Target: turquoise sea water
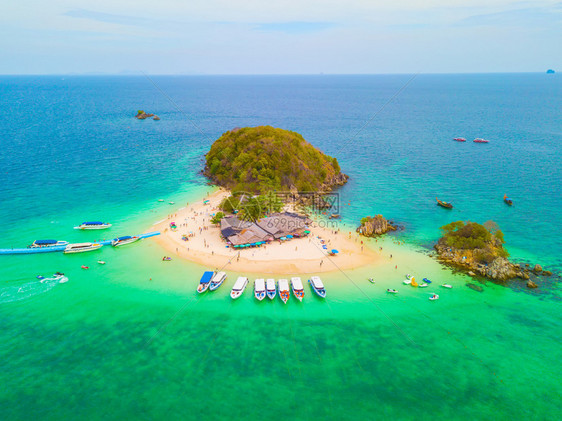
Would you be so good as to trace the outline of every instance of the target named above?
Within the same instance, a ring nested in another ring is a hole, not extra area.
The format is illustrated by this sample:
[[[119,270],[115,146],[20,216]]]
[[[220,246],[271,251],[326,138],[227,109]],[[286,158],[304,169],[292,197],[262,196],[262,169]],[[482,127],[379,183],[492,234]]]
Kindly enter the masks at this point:
[[[383,253],[400,256],[379,268],[364,268],[324,276],[329,296],[324,302],[308,292],[304,303],[255,302],[249,289],[236,303],[227,298],[235,273],[217,293],[199,297],[193,291],[204,267],[176,260],[161,263],[162,250],[150,240],[117,250],[109,248],[83,255],[0,256],[0,355],[4,364],[0,377],[1,419],[95,419],[296,418],[358,419],[367,417],[385,419],[560,419],[561,338],[560,293],[555,278],[537,292],[486,284],[482,294],[466,287],[467,277],[453,274],[427,257],[426,247],[439,236],[438,227],[455,219],[498,222],[513,258],[561,270],[562,241],[556,229],[562,203],[558,190],[562,176],[562,80],[556,75],[419,75],[361,131],[357,132],[410,78],[406,76],[227,77],[155,77],[153,81],[175,101],[175,107],[144,77],[0,77],[0,189],[1,247],[24,246],[41,237],[80,241],[142,232],[183,204],[197,200],[210,190],[201,174],[203,154],[222,132],[238,126],[267,124],[297,131],[317,147],[337,157],[350,182],[338,192],[346,230],[366,214],[381,213],[406,225],[405,247],[386,240]],[[454,284],[450,292],[428,287],[443,298],[429,303],[426,293],[400,285],[406,272]],[[90,219],[110,220],[115,226],[101,234],[77,232],[70,227]],[[64,284],[40,284],[34,276],[63,270],[71,280]],[[138,108],[158,114],[162,121],[133,119]],[[435,196],[456,204],[451,213],[436,207]],[[506,193],[516,202],[510,209],[501,200]],[[491,140],[486,146],[470,142],[476,136]],[[397,297],[384,294],[387,286],[401,290]],[[458,135],[469,139],[464,145],[450,140]],[[364,280],[375,275],[377,286]]]

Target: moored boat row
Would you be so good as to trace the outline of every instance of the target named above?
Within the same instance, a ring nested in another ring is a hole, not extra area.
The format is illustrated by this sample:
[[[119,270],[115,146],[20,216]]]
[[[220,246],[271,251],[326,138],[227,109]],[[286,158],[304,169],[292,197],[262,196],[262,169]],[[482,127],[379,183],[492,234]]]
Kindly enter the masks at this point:
[[[293,294],[299,301],[303,300],[305,293],[302,281],[300,277],[292,277],[290,282],[286,279],[279,279],[276,285],[275,280],[271,278],[267,279],[259,278],[254,281],[254,296],[259,301],[263,301],[266,296],[272,301],[278,294],[280,298],[285,304],[289,301],[292,289]],[[197,287],[197,292],[202,293],[208,290],[213,291],[217,289],[226,280],[227,276],[224,272],[219,272],[205,271],[202,276]],[[231,299],[237,299],[242,295],[249,282],[247,277],[240,276],[237,279],[230,293]],[[312,276],[309,280],[311,288],[319,297],[326,298],[326,291],[321,279],[316,276]]]

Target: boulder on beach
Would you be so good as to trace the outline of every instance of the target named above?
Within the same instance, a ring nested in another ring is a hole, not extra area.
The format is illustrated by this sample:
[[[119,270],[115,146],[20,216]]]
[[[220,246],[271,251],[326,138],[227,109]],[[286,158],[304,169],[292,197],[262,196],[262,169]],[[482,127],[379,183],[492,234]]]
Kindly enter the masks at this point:
[[[533,289],[538,287],[538,285],[534,282],[532,280],[528,280],[526,286],[529,288]]]

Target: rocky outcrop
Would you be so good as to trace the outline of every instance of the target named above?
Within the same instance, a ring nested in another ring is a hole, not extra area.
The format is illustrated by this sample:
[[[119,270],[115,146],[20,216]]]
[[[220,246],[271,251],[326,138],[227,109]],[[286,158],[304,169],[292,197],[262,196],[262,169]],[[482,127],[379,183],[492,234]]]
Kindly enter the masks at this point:
[[[139,110],[136,116],[135,117],[140,120],[143,120],[150,117],[153,117],[154,120],[160,120],[160,119],[157,115],[149,113],[145,113],[143,110]]]
[[[533,271],[536,275],[537,274],[543,271],[542,267],[540,266],[542,265],[536,264],[533,269]]]
[[[460,269],[468,273],[472,271],[473,276],[480,276],[502,282],[506,281],[513,278],[519,277],[523,279],[528,276],[519,266],[512,263],[504,257],[495,257],[490,263],[486,264],[479,261],[478,256],[480,254],[478,249],[474,250],[456,249],[448,246],[441,241],[434,245],[438,255],[438,260],[446,264]]]
[[[374,217],[366,217],[361,220],[361,226],[357,228],[357,232],[362,235],[367,237],[371,237],[381,235],[386,233],[390,231],[395,231],[399,228],[391,221],[387,221],[382,215],[379,214]]]
[[[533,289],[538,287],[538,285],[534,282],[531,280],[529,280],[526,285],[529,288]]]
[[[341,172],[329,178],[323,183],[321,187],[321,191],[327,192],[331,191],[334,187],[342,186],[346,184],[349,178],[349,176]]]

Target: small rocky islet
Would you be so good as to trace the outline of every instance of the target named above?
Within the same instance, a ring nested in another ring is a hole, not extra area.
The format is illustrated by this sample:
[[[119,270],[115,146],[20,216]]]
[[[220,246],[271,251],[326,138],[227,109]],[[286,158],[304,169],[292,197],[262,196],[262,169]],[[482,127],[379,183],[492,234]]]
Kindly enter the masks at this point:
[[[148,118],[152,117],[152,119],[157,121],[161,119],[156,115],[151,113],[146,113],[146,112],[142,110],[138,110],[138,111],[135,117],[136,118],[140,120],[144,120]]]
[[[473,277],[480,277],[504,284],[511,280],[519,278],[527,281],[527,288],[537,288],[537,284],[529,278],[531,274],[538,276],[549,276],[553,273],[546,271],[538,264],[531,269],[530,265],[522,265],[511,262],[506,258],[510,255],[503,246],[505,242],[502,232],[493,221],[489,221],[483,224],[471,222],[456,221],[441,227],[443,234],[434,247],[437,253],[437,259],[444,264],[460,270]]]

